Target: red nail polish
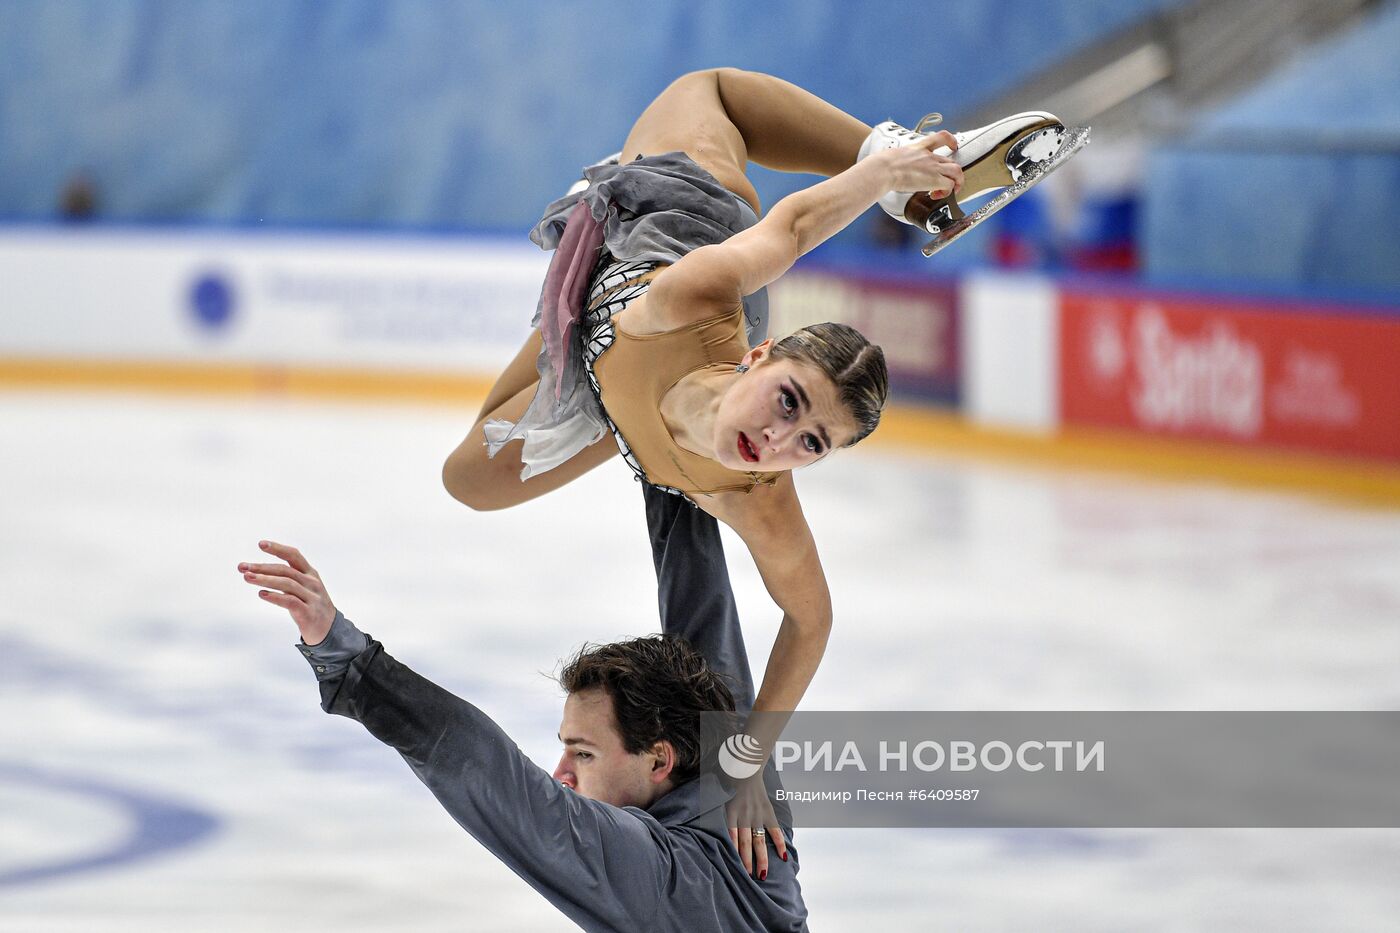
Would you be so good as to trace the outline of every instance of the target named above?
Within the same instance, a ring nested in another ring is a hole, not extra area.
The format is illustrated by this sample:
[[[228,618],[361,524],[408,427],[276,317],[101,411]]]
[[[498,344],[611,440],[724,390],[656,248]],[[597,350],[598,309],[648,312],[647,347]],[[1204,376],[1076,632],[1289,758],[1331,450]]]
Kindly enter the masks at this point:
[[[782,860],[786,862],[788,860],[788,856],[785,850],[781,855]]]
[[[765,870],[761,871],[759,877],[760,881],[766,880],[767,871]]]

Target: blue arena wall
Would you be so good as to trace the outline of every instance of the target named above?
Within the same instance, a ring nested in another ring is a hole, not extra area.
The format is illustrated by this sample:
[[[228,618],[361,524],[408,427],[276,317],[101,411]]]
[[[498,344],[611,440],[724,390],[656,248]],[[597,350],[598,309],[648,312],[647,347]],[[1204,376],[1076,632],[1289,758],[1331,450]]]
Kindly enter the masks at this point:
[[[0,218],[53,218],[63,187],[80,172],[93,182],[103,220],[517,230],[534,220],[540,207],[577,177],[578,166],[617,149],[634,116],[673,78],[689,70],[724,65],[768,71],[797,82],[871,122],[889,117],[912,122],[929,110],[943,111],[952,126],[976,105],[1073,50],[1178,0],[1000,0],[947,4],[797,0],[759,4],[727,0],[507,3],[401,0],[6,0],[0,12]],[[803,182],[763,172],[756,181],[768,203]]]
[[[1310,53],[1258,87],[1205,116],[1196,131],[1176,145],[1162,149],[1150,160],[1145,192],[1144,250],[1148,273],[1159,281],[1179,277],[1246,280],[1270,286],[1400,287],[1400,56],[1400,4],[1392,4]]]

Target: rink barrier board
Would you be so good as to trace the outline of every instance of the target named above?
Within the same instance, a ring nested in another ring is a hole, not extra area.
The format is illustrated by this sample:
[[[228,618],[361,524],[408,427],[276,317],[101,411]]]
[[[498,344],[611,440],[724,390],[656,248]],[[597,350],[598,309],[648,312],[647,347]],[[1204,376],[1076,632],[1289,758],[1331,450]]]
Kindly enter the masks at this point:
[[[831,322],[849,325],[883,348],[892,394],[958,406],[963,382],[960,324],[960,289],[957,280],[919,281],[846,272],[835,272],[817,267],[793,272],[769,286],[770,308],[769,334],[777,339],[813,322]]]
[[[1123,429],[1141,434],[1374,459],[1393,465],[1400,462],[1400,319],[1322,303],[1281,313],[1271,301],[1210,296],[1111,292],[1065,286],[1059,296],[1060,423]]]
[[[347,234],[205,230],[31,230],[0,227],[0,275],[5,313],[0,313],[0,356],[37,358],[83,358],[220,365],[441,372],[486,372],[509,361],[527,335],[549,256],[529,243],[480,238],[391,237]]]
[[[986,272],[932,279],[878,270],[836,270],[818,265],[796,270],[771,288],[774,336],[814,320],[846,320],[885,347],[895,400],[876,442],[975,451],[979,454],[1310,490],[1345,489],[1373,499],[1394,498],[1393,477],[1400,469],[1400,380],[1391,361],[1400,357],[1400,319],[1341,302],[1301,301],[1274,315],[1265,298],[1152,294],[1141,288],[1106,287],[1039,276]],[[0,384],[204,394],[284,395],[474,406],[529,328],[521,308],[533,305],[546,256],[528,244],[485,238],[452,239],[304,233],[0,229],[0,279],[7,283],[6,306],[26,312],[0,315]],[[1154,315],[1173,362],[1195,373],[1204,391],[1168,385],[1158,394],[1169,401],[1188,398],[1183,425],[1160,431],[1124,414],[1121,396],[1105,415],[1084,408],[1091,365],[1132,366],[1130,341],[1099,341],[1097,363],[1075,323],[1110,306],[1121,316]],[[1231,393],[1252,353],[1268,367],[1293,373],[1281,396],[1288,413],[1312,424],[1277,427]],[[1289,334],[1279,349],[1257,348],[1269,335],[1249,330],[1264,322]],[[929,411],[928,402],[957,408],[961,417]],[[1238,426],[1264,426],[1245,436]]]
[[[1400,508],[1400,468],[1381,463],[1132,435],[1121,431],[1077,426],[1039,433],[977,425],[951,410],[919,403],[896,402],[887,407],[878,431],[865,443],[889,450],[971,457],[1038,468],[1091,469],[1193,483],[1222,483],[1239,487],[1297,492],[1363,504]],[[487,376],[257,365],[185,364],[163,361],[0,358],[0,389],[13,391],[56,390],[123,392],[162,396],[203,396],[266,399],[306,399],[446,405],[474,414],[493,381]]]

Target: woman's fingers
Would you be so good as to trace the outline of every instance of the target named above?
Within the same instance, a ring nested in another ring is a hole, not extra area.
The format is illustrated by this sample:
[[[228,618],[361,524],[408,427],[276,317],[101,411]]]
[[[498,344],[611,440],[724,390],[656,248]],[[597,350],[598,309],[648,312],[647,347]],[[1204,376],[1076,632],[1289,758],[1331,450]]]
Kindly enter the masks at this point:
[[[760,881],[766,880],[770,864],[768,841],[771,837],[781,856],[785,857],[786,845],[761,778],[757,777],[740,783],[734,798],[726,808],[730,823],[729,830],[731,841],[735,844],[746,872],[751,873]]]
[[[927,190],[937,198],[962,189],[964,177],[962,168],[953,159],[934,153],[923,147],[910,146],[889,151],[888,157],[893,168],[892,190],[907,191]]]
[[[951,132],[945,131],[938,131],[918,141],[912,145],[925,150],[931,150],[941,146],[945,146],[952,151],[956,151],[958,147],[957,140]]]
[[[934,184],[929,188],[930,194],[937,199],[961,189],[963,184],[963,173],[962,168],[950,160],[940,159],[938,166],[934,169],[936,177]]]
[[[737,827],[737,844],[742,864],[746,872],[752,872],[753,862],[753,838],[749,827]]]
[[[782,827],[774,821],[768,825],[768,838],[772,843],[778,855],[783,861],[787,861],[787,849],[785,837]]]
[[[953,185],[953,190],[957,190],[961,188],[964,180],[963,168],[950,160],[944,160],[939,169],[939,173]]]

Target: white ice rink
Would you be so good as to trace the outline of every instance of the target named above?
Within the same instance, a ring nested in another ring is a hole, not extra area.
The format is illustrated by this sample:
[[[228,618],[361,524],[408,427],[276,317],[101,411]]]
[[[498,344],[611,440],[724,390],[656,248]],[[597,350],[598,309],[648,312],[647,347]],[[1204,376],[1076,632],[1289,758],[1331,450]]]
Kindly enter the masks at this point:
[[[439,465],[468,423],[465,410],[6,392],[0,395],[0,929],[7,931],[554,931],[574,928],[453,824],[398,758],[349,721],[326,716],[286,614],[260,602],[234,569],[266,536],[298,545],[321,572],[337,604],[393,654],[493,714],[539,764],[553,768],[561,694],[544,673],[579,644],[654,630],[656,596],[638,489],[616,460],[570,488],[511,512],[477,515],[451,502],[438,483]],[[875,447],[844,453],[798,477],[836,599],[836,630],[804,709],[1394,709],[1400,706],[1400,515],[1273,495],[1033,469]],[[1160,830],[798,830],[813,931],[996,930],[1400,930],[1400,831]],[[758,674],[779,620],[742,546],[728,537],[730,562]]]

